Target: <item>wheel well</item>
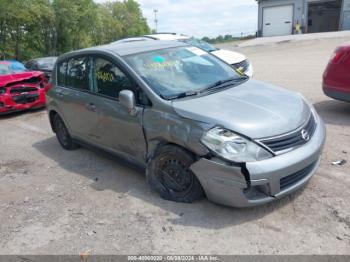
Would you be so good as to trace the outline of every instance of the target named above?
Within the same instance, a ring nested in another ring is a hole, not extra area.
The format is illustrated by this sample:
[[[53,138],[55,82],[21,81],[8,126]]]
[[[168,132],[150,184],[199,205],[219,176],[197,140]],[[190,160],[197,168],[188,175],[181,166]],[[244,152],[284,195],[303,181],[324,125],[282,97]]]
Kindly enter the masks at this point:
[[[156,154],[159,149],[165,146],[173,146],[178,147],[184,150],[193,156],[194,159],[196,159],[198,158],[197,154],[178,144],[165,141],[157,141],[156,145],[153,145],[151,149],[150,147],[147,156],[147,162]],[[154,140],[153,142],[155,142]]]
[[[49,112],[49,118],[51,127],[53,132],[55,132],[54,123],[53,125],[53,120],[56,114],[57,115],[58,113],[56,111],[52,110]]]

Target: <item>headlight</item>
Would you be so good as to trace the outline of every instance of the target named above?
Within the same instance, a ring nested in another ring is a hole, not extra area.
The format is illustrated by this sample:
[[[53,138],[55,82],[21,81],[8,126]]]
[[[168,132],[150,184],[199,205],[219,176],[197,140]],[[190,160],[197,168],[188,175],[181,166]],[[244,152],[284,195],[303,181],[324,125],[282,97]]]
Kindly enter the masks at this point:
[[[201,140],[203,144],[207,146],[211,150],[220,156],[227,160],[237,162],[250,162],[257,161],[265,159],[272,157],[272,154],[267,151],[255,143],[236,134],[230,131],[220,127],[215,127],[204,134]]]

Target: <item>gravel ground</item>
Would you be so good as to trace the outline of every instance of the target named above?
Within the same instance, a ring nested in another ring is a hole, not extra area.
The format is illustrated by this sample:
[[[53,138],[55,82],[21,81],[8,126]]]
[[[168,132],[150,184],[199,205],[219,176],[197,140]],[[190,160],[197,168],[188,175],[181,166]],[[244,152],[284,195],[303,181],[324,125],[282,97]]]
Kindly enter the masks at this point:
[[[291,196],[265,206],[246,209],[237,209],[218,206],[206,200],[193,204],[182,204],[165,201],[149,190],[142,171],[135,169],[99,152],[83,149],[71,152],[63,151],[50,129],[45,110],[12,115],[0,118],[0,254],[76,254],[89,251],[93,254],[310,254],[350,254],[350,104],[331,100],[323,95],[321,89],[321,74],[335,46],[350,39],[346,38],[301,41],[296,43],[288,42],[239,49],[254,63],[256,79],[267,81],[304,94],[314,105],[327,124],[328,136],[320,168],[305,189]],[[348,163],[342,166],[332,166],[330,162],[344,158]],[[235,49],[233,45],[226,44],[224,48]]]

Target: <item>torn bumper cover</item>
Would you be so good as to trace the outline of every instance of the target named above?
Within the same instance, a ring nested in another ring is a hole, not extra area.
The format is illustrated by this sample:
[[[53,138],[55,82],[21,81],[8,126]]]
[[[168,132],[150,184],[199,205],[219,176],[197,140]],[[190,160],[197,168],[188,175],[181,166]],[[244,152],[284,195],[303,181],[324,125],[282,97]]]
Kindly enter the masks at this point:
[[[231,166],[219,161],[205,159],[203,158],[193,164],[191,169],[200,181],[207,196],[210,201],[220,204],[235,207],[249,207],[267,203],[279,198],[283,197],[301,188],[306,184],[316,171],[319,165],[321,152],[325,141],[326,131],[323,121],[319,118],[316,130],[309,142],[302,146],[292,151],[266,160],[246,163],[244,168],[237,166]],[[246,175],[242,169],[246,170]]]

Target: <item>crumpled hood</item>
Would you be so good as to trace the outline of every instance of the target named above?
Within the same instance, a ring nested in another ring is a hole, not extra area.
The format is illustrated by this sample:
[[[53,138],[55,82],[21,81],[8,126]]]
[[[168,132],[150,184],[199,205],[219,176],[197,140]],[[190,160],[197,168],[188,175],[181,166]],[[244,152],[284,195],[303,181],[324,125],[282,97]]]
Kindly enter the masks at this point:
[[[220,49],[212,52],[211,53],[227,63],[233,65],[231,64],[236,64],[246,60],[246,57],[242,54],[232,51]]]
[[[254,139],[280,135],[294,130],[301,126],[308,118],[310,114],[310,107],[299,94],[273,86],[269,84],[254,80],[249,80],[242,84],[213,94],[190,99],[173,101],[173,109],[180,115],[184,117],[211,124],[221,126]]]
[[[33,77],[37,77],[43,74],[42,72],[38,71],[31,71],[29,72],[22,72],[9,75],[0,75],[0,87],[2,87],[11,83],[16,82],[17,82],[29,79]]]

